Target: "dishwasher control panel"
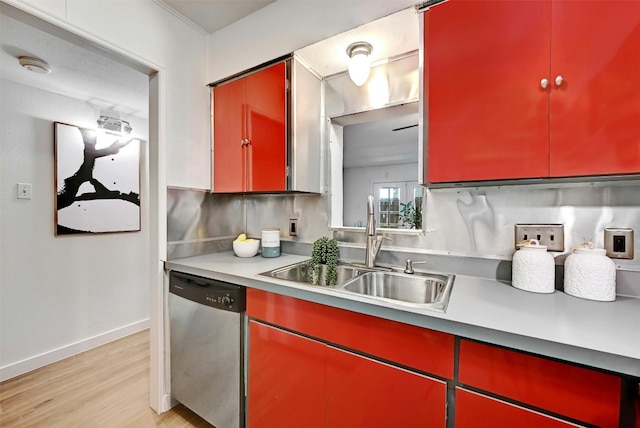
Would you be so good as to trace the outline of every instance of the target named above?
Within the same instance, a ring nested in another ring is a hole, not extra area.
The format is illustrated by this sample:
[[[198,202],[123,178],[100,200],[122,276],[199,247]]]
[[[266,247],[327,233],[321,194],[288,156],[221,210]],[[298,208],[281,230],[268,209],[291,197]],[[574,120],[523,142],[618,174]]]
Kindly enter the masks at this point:
[[[187,299],[191,301],[218,309],[234,312],[244,312],[246,307],[246,288],[242,286],[184,273],[171,271],[170,276],[169,292]]]

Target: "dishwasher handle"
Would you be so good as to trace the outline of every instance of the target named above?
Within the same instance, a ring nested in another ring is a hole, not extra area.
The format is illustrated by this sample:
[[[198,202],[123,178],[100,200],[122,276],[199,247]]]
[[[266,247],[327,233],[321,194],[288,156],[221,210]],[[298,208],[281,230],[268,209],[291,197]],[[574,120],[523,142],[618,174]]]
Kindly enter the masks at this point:
[[[239,313],[245,311],[246,307],[246,288],[240,285],[228,283],[212,279],[179,272],[171,271],[169,281],[169,293],[176,295],[191,301],[218,309]]]

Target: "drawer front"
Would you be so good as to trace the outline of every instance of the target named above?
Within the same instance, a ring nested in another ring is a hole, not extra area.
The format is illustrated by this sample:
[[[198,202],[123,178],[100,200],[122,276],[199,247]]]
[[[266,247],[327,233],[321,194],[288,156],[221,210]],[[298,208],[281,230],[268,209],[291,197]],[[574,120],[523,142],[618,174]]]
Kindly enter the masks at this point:
[[[566,428],[579,426],[522,407],[460,388],[456,388],[455,428],[510,428],[514,427],[523,428]]]
[[[409,367],[449,379],[453,378],[454,336],[448,334],[367,315],[249,288],[247,292],[247,312],[248,316],[335,344],[355,350]]]
[[[466,340],[460,340],[458,383],[477,388],[587,423],[603,427],[617,427],[619,423],[621,388],[621,379],[616,376],[588,369]]]

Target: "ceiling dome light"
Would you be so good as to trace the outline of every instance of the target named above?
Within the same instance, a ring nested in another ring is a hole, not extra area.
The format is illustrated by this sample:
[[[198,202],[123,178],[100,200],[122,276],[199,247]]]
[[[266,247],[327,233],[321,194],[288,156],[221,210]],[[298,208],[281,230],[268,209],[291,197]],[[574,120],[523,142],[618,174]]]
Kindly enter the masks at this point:
[[[122,133],[131,134],[132,128],[128,122],[118,118],[114,118],[102,115],[101,115],[97,121],[98,128]]]
[[[21,66],[30,71],[43,74],[49,74],[52,70],[47,62],[41,59],[33,57],[23,56],[19,56],[19,62]]]
[[[366,42],[355,42],[348,46],[346,52],[349,57],[348,66],[349,75],[352,81],[358,86],[362,86],[366,81],[370,73],[371,63],[370,55],[372,51],[372,46]]]

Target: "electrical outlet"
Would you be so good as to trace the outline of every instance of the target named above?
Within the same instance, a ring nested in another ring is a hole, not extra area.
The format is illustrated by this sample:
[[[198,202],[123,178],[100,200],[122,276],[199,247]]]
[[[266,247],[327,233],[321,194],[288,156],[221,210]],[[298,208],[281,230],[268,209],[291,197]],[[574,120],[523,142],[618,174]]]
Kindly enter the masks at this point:
[[[564,226],[561,224],[515,224],[515,245],[524,240],[537,239],[541,245],[546,245],[548,251],[560,252],[564,252]]]
[[[634,231],[630,228],[605,228],[604,233],[604,243],[607,256],[616,259],[634,259]]]

